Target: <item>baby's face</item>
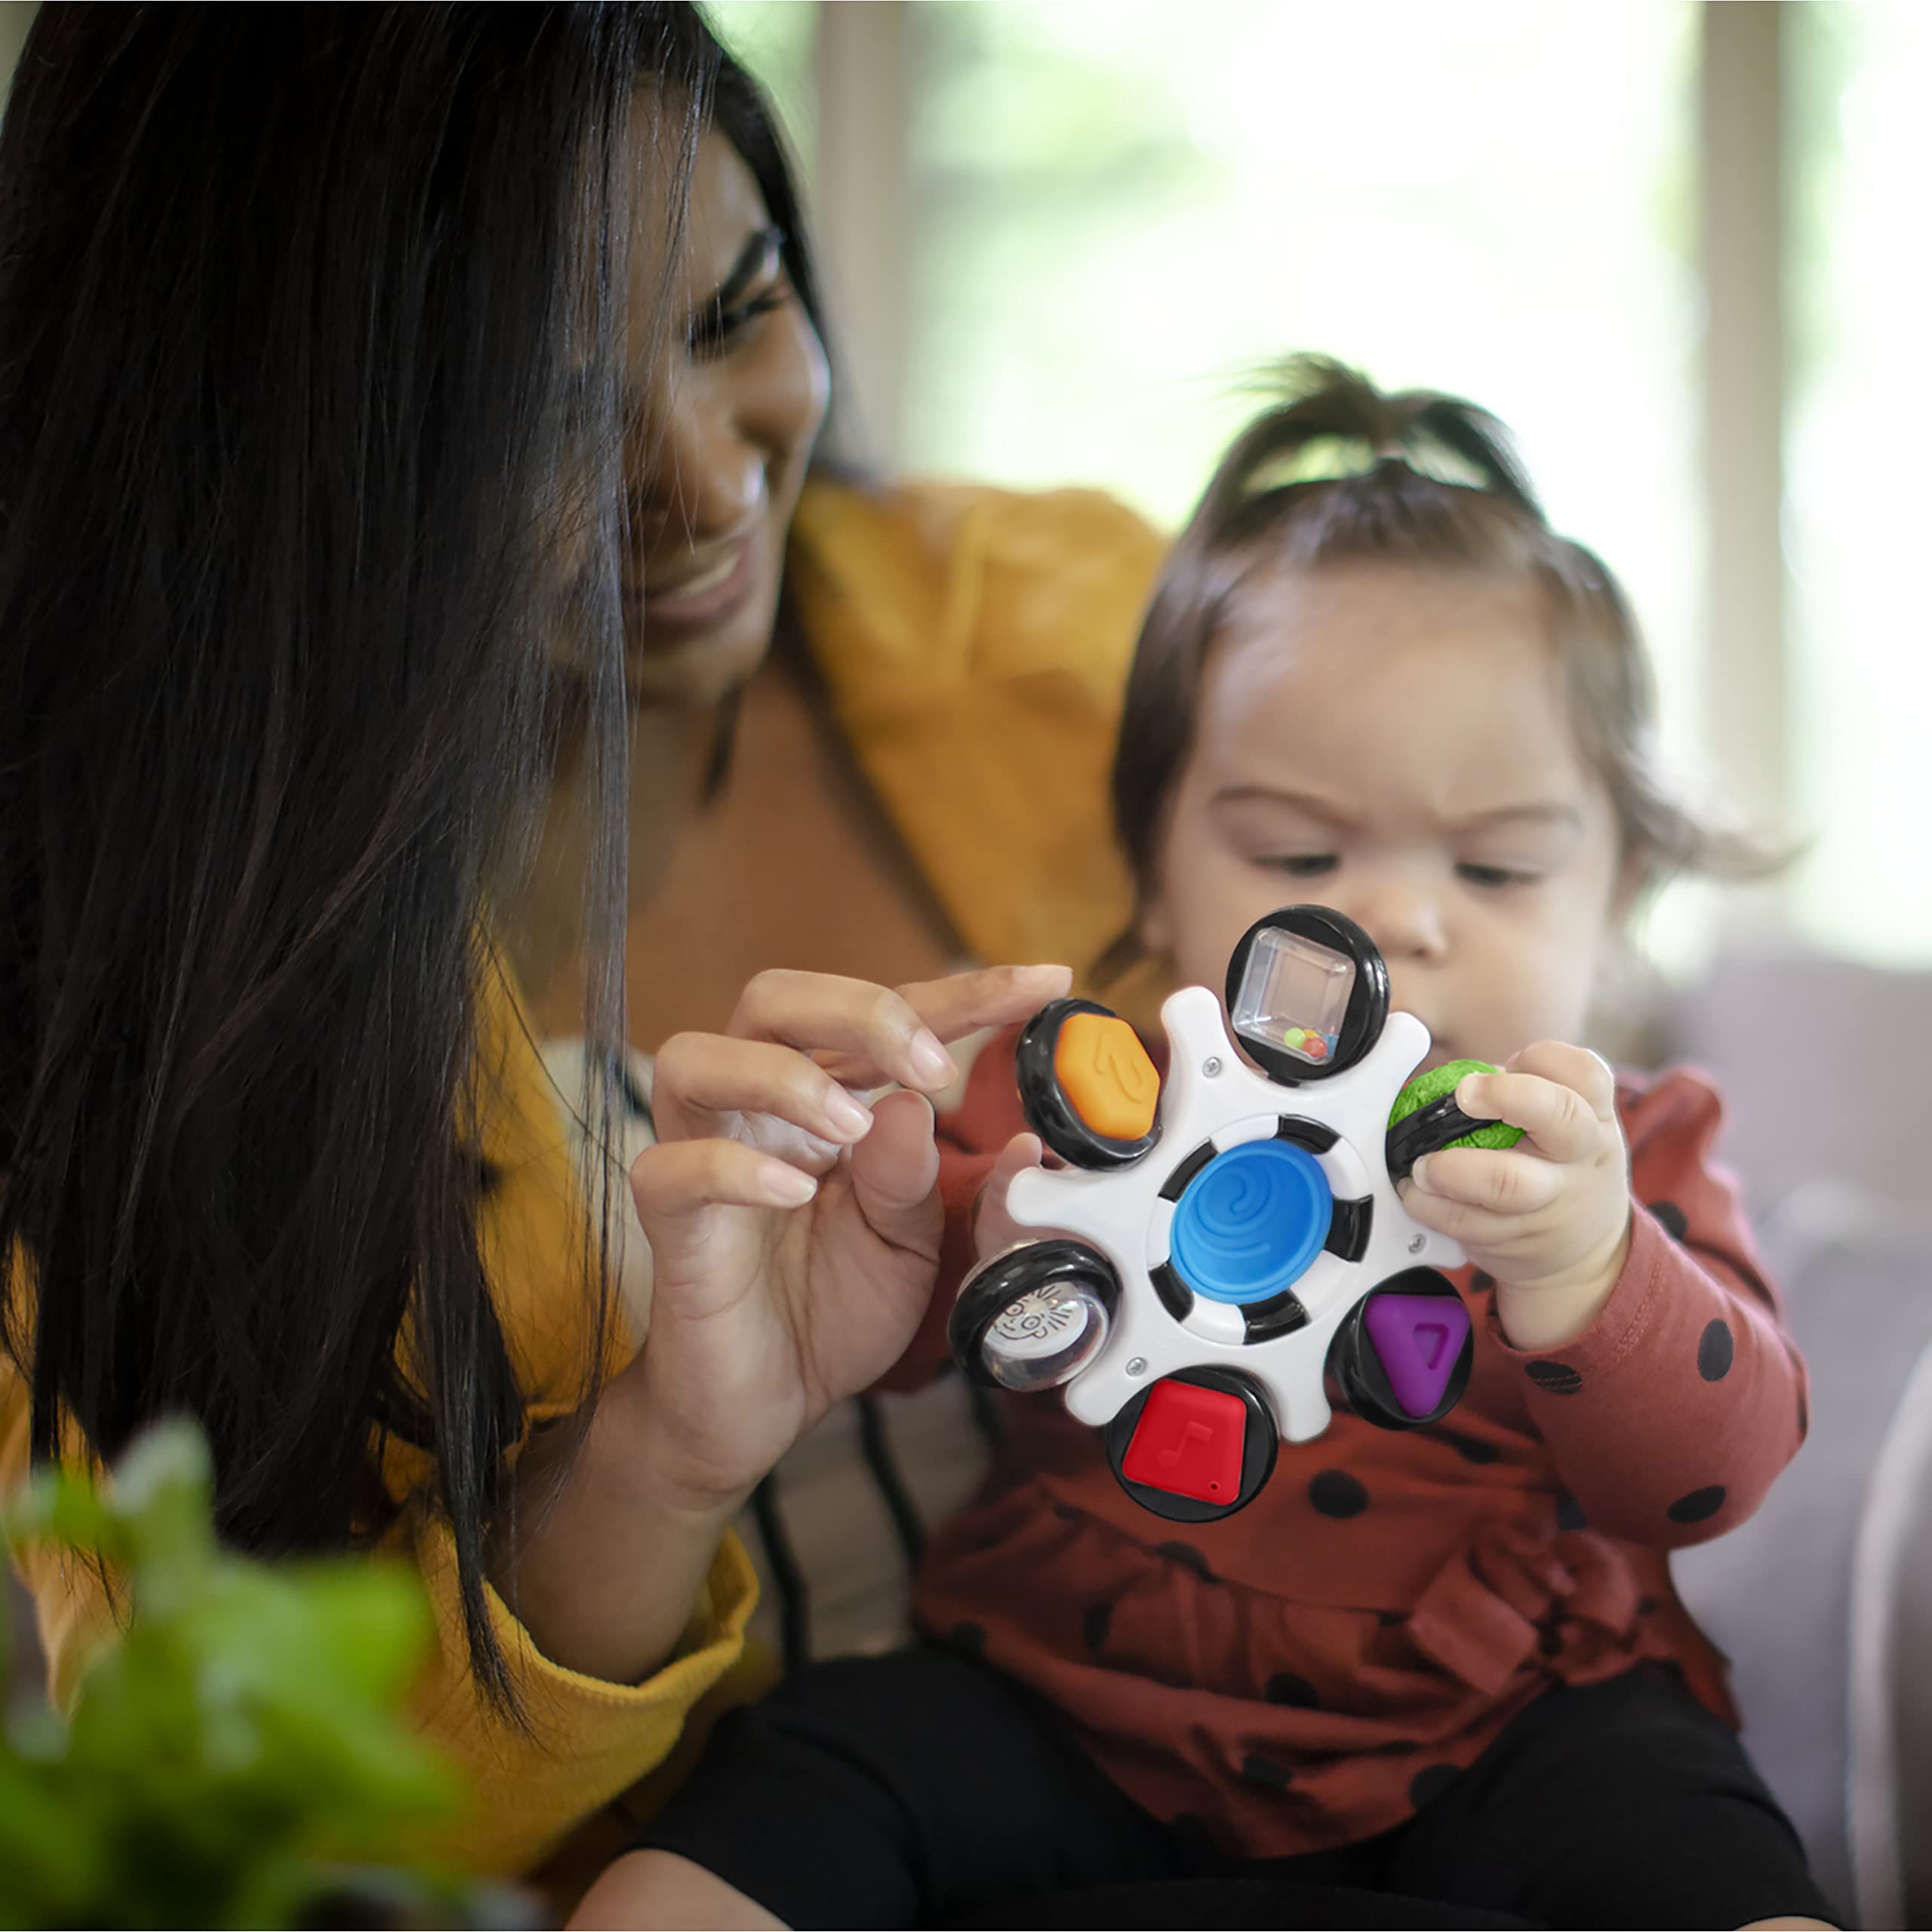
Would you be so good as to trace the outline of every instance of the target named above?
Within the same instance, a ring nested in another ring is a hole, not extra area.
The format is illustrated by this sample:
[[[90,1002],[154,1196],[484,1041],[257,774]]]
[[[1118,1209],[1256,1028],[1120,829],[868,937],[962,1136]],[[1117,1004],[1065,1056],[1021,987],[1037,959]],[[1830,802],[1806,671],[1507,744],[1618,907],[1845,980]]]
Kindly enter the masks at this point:
[[[1180,980],[1222,989],[1230,952],[1252,921],[1286,903],[1318,903],[1342,911],[1367,930],[1386,958],[1394,1006],[1421,1017],[1433,1035],[1430,1065],[1466,1056],[1498,1061],[1539,1038],[1577,1039],[1623,906],[1617,829],[1609,795],[1577,748],[1544,611],[1534,587],[1450,572],[1374,565],[1258,576],[1244,592],[1208,656],[1194,747],[1171,804],[1143,936],[1174,958]]]

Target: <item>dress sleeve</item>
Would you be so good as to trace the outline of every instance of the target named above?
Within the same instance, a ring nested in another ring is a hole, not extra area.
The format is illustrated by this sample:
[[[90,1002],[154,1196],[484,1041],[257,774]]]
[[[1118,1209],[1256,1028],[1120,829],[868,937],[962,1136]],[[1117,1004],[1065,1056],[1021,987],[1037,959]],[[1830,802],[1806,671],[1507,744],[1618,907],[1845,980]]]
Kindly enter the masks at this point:
[[[1566,1483],[1593,1528],[1629,1540],[1665,1549],[1709,1540],[1746,1520],[1800,1445],[1807,1427],[1807,1373],[1756,1254],[1734,1185],[1710,1158],[1722,1113],[1715,1091],[1699,1075],[1677,1071],[1641,1092],[1619,1090],[1631,1161],[1633,1223],[1628,1260],[1608,1300],[1589,1330],[1559,1348],[1531,1352],[1511,1349],[1492,1310],[1492,1332],[1526,1378],[1526,1404]]]

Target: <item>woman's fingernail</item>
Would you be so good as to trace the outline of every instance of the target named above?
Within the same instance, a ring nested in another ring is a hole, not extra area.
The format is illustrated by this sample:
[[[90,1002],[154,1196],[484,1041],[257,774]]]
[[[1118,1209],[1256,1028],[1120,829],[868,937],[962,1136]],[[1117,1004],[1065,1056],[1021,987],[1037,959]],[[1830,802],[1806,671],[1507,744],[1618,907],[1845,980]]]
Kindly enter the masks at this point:
[[[1412,1167],[1408,1179],[1418,1191],[1426,1192],[1429,1191],[1427,1177],[1427,1169],[1430,1157],[1424,1156],[1419,1158]]]
[[[912,1041],[909,1056],[912,1069],[922,1081],[934,1085],[946,1084],[957,1078],[958,1069],[937,1038],[928,1031],[921,1031]]]
[[[817,1183],[810,1177],[784,1163],[772,1160],[765,1164],[760,1178],[766,1190],[776,1204],[787,1206],[802,1206],[811,1200],[817,1191]]]
[[[826,1104],[825,1113],[838,1138],[855,1142],[869,1132],[873,1118],[867,1109],[843,1088],[836,1090]]]

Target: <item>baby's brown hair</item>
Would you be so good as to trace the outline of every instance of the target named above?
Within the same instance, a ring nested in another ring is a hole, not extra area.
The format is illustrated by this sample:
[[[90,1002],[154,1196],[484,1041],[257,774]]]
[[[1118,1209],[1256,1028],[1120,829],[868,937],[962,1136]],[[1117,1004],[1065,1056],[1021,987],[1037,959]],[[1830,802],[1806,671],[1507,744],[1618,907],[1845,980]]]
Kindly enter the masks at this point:
[[[1646,890],[1681,872],[1746,878],[1774,869],[1779,856],[1747,833],[1700,814],[1672,789],[1662,772],[1655,746],[1654,682],[1639,629],[1617,580],[1592,550],[1552,531],[1503,423],[1472,402],[1429,390],[1383,394],[1360,374],[1327,358],[1305,356],[1284,365],[1279,399],[1245,429],[1223,457],[1161,572],[1140,632],[1127,685],[1111,788],[1115,829],[1143,899],[1152,883],[1166,810],[1192,744],[1205,657],[1243,585],[1257,571],[1377,562],[1526,577],[1543,588],[1581,749],[1609,789],[1624,857]],[[1108,964],[1124,966],[1140,951],[1131,932],[1109,951]]]

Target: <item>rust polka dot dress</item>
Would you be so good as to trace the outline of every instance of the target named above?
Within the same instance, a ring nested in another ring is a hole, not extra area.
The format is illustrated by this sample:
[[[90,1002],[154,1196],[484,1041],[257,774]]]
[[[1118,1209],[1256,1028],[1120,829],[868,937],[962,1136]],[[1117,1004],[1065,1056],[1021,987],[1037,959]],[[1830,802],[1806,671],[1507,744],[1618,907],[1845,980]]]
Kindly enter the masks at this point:
[[[1651,1659],[1675,1669],[1712,1710],[1734,1718],[1718,1657],[1678,1601],[1667,1572],[1669,1550],[1720,1534],[1748,1517],[1802,1440],[1806,1373],[1756,1260],[1733,1186],[1710,1160],[1720,1103],[1700,1077],[1679,1071],[1618,1088],[1636,1202],[1628,1263],[1592,1327],[1560,1349],[1524,1353],[1504,1339],[1481,1274],[1457,1275],[1478,1337],[1469,1392],[1444,1425],[1392,1434],[1340,1411],[1322,1437],[1281,1445],[1272,1480],[1245,1511],[1217,1522],[1181,1527],[1140,1509],[1115,1483],[1099,1434],[1073,1420],[1055,1394],[1002,1398],[1006,1438],[984,1490],[933,1543],[917,1586],[915,1611],[923,1628],[1038,1690],[1126,1794],[1158,1818],[1198,1818],[1226,1851],[1254,1858],[1291,1855],[1373,1836],[1410,1817],[1546,1688],[1601,1681]],[[945,1360],[945,1316],[971,1258],[971,1212],[994,1153],[1024,1125],[1013,1085],[1011,1035],[980,1055],[962,1107],[943,1124],[946,1260],[933,1309],[889,1384],[915,1386]]]

